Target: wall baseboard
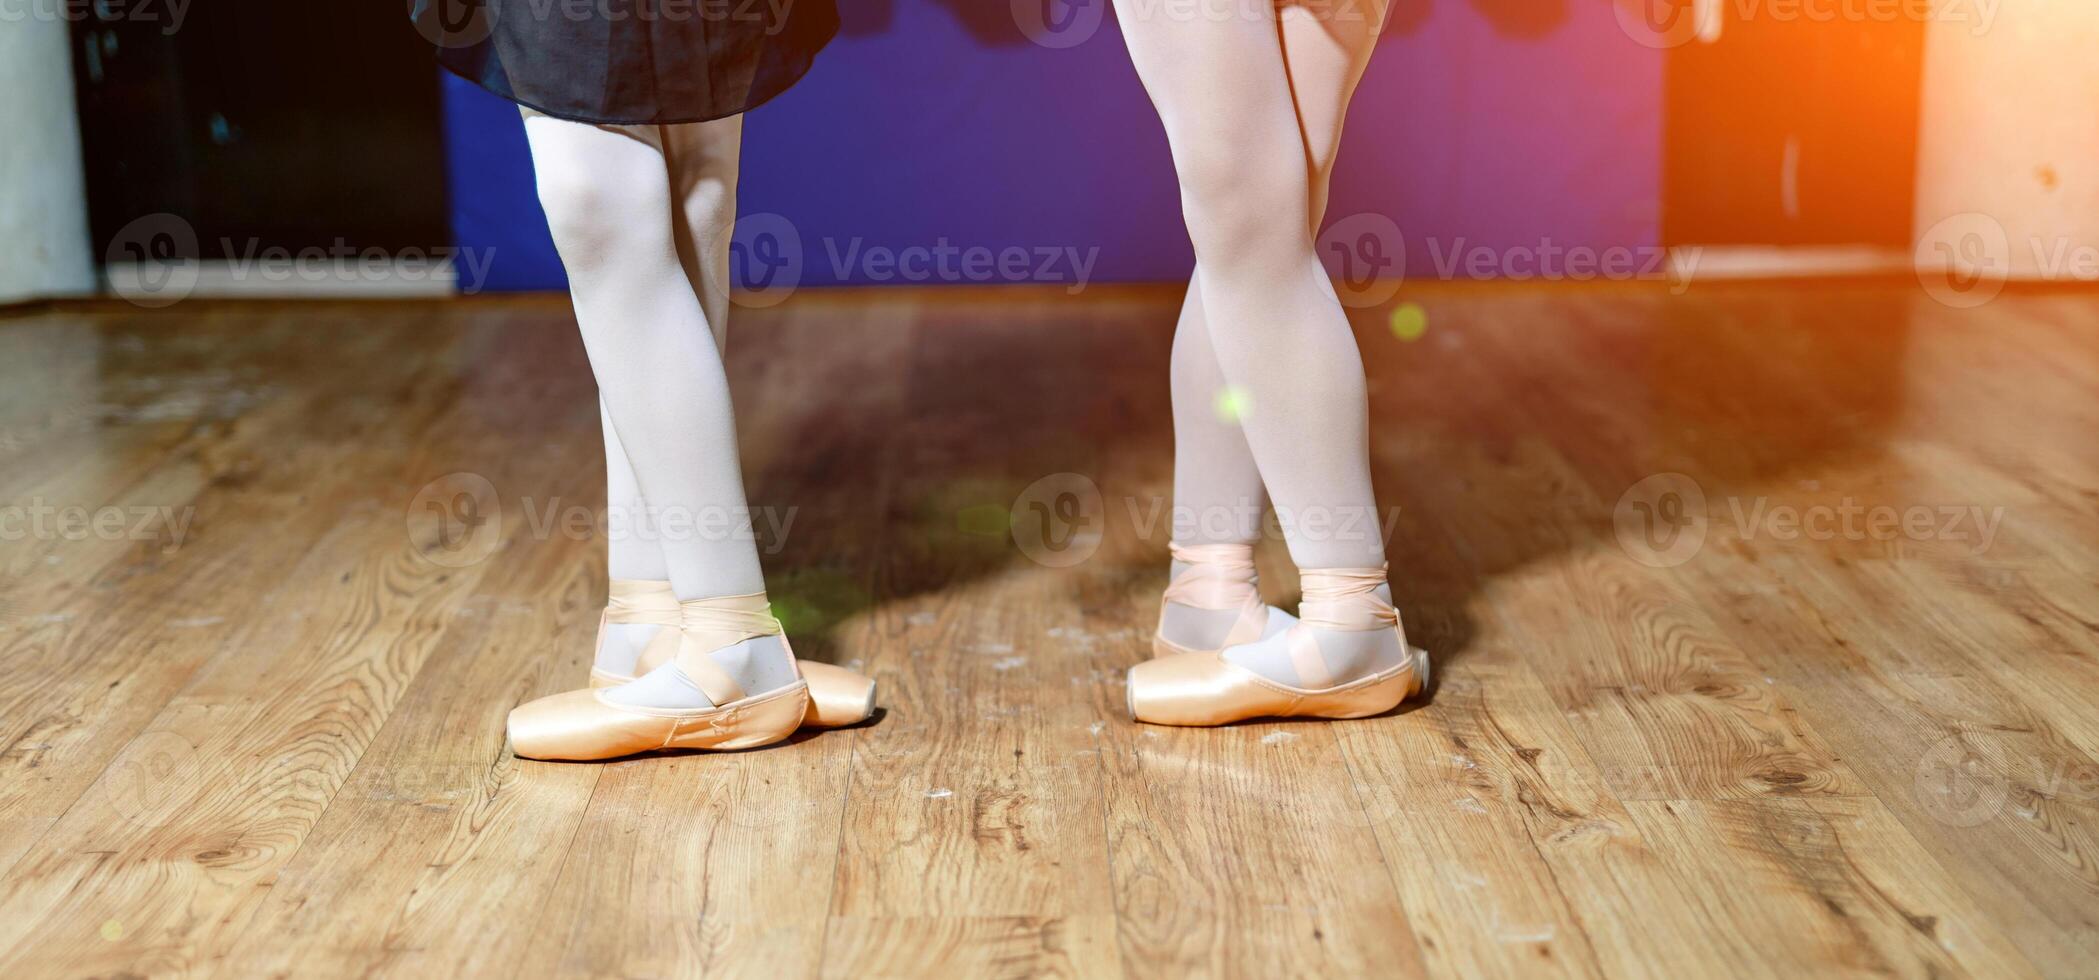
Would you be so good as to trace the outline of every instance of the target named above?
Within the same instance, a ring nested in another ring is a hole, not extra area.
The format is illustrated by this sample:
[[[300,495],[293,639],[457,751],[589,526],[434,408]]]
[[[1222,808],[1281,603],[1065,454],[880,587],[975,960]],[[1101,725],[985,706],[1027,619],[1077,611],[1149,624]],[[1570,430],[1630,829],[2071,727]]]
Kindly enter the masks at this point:
[[[114,263],[102,268],[102,283],[105,293],[150,307],[166,305],[187,298],[441,298],[457,294],[459,276],[451,261],[395,260],[374,263],[357,258],[280,263],[182,262],[164,264]]]
[[[1879,246],[1671,246],[1669,264],[1671,281],[1726,280],[1893,275],[1909,274],[1915,270],[1912,256],[1907,252]]]

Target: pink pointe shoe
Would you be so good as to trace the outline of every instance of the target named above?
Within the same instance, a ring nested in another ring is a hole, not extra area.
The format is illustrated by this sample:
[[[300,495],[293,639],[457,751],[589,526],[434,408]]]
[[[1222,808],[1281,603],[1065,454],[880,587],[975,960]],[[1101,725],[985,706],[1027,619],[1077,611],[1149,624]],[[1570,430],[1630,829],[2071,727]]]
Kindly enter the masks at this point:
[[[1302,572],[1301,620],[1287,634],[1291,659],[1306,687],[1284,685],[1224,659],[1219,651],[1177,651],[1132,667],[1128,679],[1128,706],[1135,720],[1156,724],[1182,726],[1216,726],[1257,717],[1361,718],[1384,713],[1427,687],[1430,668],[1426,651],[1408,647],[1395,608],[1374,591],[1386,581],[1385,567],[1360,569],[1309,569]],[[1359,679],[1335,684],[1318,649],[1315,631],[1360,632],[1381,629],[1394,630],[1406,655],[1400,664]],[[1233,635],[1244,635],[1237,625]]]
[[[643,649],[630,676],[604,670],[594,660],[589,683],[592,689],[624,684],[674,658],[680,646],[681,606],[668,581],[613,579],[610,584],[608,604],[601,619],[596,649],[603,651],[607,624],[651,624],[670,628],[659,629]],[[873,679],[839,666],[797,659],[797,667],[809,686],[809,711],[802,724],[808,727],[833,728],[858,724],[872,715],[875,708],[876,683]],[[763,606],[764,595],[707,600],[749,606],[753,599]]]

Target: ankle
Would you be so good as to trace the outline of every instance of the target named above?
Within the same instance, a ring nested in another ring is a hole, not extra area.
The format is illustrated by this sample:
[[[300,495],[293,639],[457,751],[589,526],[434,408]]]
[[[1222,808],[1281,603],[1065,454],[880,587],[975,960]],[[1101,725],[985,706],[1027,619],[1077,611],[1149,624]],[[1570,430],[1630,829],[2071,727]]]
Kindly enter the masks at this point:
[[[756,637],[709,653],[710,658],[736,681],[747,692],[754,694],[774,690],[792,683],[798,676],[791,651],[780,635]]]
[[[644,651],[652,640],[666,627],[657,624],[608,622],[604,625],[602,638],[593,666],[604,673],[617,676],[633,676]]]
[[[1230,648],[1223,652],[1226,660],[1281,683],[1315,689],[1343,684],[1391,669],[1405,661],[1407,654],[1383,568],[1326,568],[1301,571],[1304,587],[1299,622],[1288,634]]]
[[[1157,634],[1171,645],[1189,649],[1217,649],[1230,642],[1239,642],[1266,631],[1256,629],[1266,608],[1260,600],[1251,542],[1182,543],[1172,542],[1169,583],[1163,594]]]

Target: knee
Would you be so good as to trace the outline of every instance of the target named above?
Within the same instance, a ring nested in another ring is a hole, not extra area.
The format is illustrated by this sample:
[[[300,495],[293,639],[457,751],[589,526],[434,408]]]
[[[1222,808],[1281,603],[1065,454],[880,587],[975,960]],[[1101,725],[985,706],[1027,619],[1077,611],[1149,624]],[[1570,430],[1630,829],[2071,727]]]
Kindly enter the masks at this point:
[[[1248,153],[1242,146],[1239,151],[1204,152],[1176,158],[1183,209],[1199,261],[1216,267],[1243,261],[1271,262],[1309,247],[1309,189],[1306,163],[1297,146]]]
[[[663,251],[671,225],[666,211],[667,181],[662,173],[623,173],[600,166],[592,168],[544,168],[537,177],[538,191],[553,240],[570,271],[618,260],[631,260],[638,253]]]
[[[687,182],[680,190],[681,206],[686,222],[696,242],[711,252],[727,249],[736,214],[736,182],[732,175],[726,178],[712,177]]]

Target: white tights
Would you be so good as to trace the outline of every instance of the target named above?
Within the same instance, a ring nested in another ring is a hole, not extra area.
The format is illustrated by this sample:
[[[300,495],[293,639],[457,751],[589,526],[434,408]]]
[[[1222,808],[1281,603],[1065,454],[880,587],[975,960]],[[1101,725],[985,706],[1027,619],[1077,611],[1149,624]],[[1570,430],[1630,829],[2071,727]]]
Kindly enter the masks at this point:
[[[1260,505],[1273,495],[1291,557],[1300,568],[1375,568],[1385,562],[1368,465],[1366,391],[1359,350],[1334,291],[1313,250],[1348,104],[1372,52],[1385,12],[1384,0],[1314,0],[1270,6],[1269,0],[1201,0],[1171,9],[1133,0],[1117,0],[1117,13],[1134,63],[1165,125],[1197,264],[1175,336],[1171,376],[1176,445],[1174,538],[1181,543],[1251,542],[1258,537]],[[1345,680],[1397,664],[1403,652],[1395,634],[1388,630],[1360,634],[1320,631],[1318,645],[1334,676]],[[1226,650],[1226,658],[1288,684],[1298,680],[1279,630],[1271,629],[1266,640]],[[1184,645],[1203,648],[1225,633],[1236,614],[1170,607],[1163,624]]]
[[[581,334],[600,392],[607,455],[608,505],[625,515],[626,531],[611,535],[610,577],[669,581],[680,600],[750,594],[765,591],[740,470],[729,387],[722,356],[728,301],[728,240],[734,217],[742,118],[672,126],[600,126],[561,120],[526,109],[525,122],[543,208],[570,282]],[[779,638],[765,637],[740,643],[711,655],[746,692],[759,693],[792,682],[795,667]],[[703,707],[708,700],[669,663],[634,682],[607,690],[611,699],[660,707]],[[609,656],[631,663],[656,626],[620,624],[607,633]]]

